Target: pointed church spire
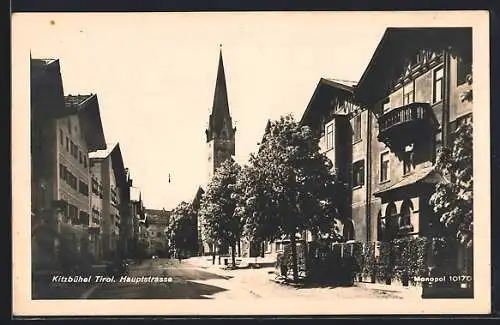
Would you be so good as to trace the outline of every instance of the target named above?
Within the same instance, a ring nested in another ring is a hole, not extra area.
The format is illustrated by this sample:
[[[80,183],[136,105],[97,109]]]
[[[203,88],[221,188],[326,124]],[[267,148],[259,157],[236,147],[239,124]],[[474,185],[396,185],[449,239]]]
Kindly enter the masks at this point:
[[[227,136],[231,137],[234,132],[232,126],[232,122],[229,110],[228,97],[222,51],[222,43],[220,46],[219,60],[216,80],[213,103],[212,110],[209,121],[209,126],[207,132],[207,141],[209,141],[215,136],[220,136],[224,128],[227,130]]]

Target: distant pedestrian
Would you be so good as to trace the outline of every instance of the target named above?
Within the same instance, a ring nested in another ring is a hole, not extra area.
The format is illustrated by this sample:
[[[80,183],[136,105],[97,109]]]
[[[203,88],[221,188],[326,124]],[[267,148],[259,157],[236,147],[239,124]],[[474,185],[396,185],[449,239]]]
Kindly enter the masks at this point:
[[[177,255],[179,262],[180,264],[182,259],[182,258],[180,253],[179,251]]]

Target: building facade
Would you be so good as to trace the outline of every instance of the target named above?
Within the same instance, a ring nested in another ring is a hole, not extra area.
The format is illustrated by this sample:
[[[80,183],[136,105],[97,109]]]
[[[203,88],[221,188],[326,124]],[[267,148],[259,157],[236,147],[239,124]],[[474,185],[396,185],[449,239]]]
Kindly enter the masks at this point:
[[[72,265],[91,262],[93,258],[91,246],[90,194],[89,187],[90,177],[88,151],[105,148],[105,141],[100,118],[99,106],[96,95],[72,96],[64,96],[59,61],[31,59],[32,150],[32,209],[34,216],[32,221],[33,255],[33,266],[43,259],[45,264],[48,260],[60,267],[68,267]]]
[[[472,101],[461,94],[472,89],[472,32],[470,28],[438,28],[428,29],[388,28],[384,34],[360,81],[354,86],[321,79],[300,123],[310,126],[321,138],[322,149],[332,161],[339,180],[346,184],[345,196],[340,201],[339,216],[343,223],[343,239],[372,242],[387,241],[401,237],[431,236],[440,230],[439,221],[429,205],[429,199],[437,182],[441,180],[434,168],[437,153],[440,148],[451,144],[450,139],[457,125],[472,120]],[[464,264],[459,258],[458,264]]]
[[[128,207],[130,202],[127,202],[124,193],[128,192],[129,182],[127,172],[124,166],[120,145],[118,144],[108,145],[107,149],[93,152],[89,155],[94,175],[100,174],[102,185],[102,216],[101,220],[102,234],[102,246],[103,258],[106,260],[111,260],[119,257],[125,254],[120,238],[120,233],[122,225],[122,221],[124,206]]]
[[[31,100],[30,109],[31,125],[30,140],[31,148],[30,152],[31,158],[31,220],[32,260],[33,268],[51,268],[59,262],[56,252],[60,239],[59,220],[63,207],[58,201],[57,190],[58,183],[57,154],[55,154],[57,139],[56,122],[58,117],[66,116],[67,112],[64,101],[63,83],[61,77],[59,60],[53,59],[31,59],[30,70]]]
[[[165,232],[170,220],[171,211],[168,211],[164,209],[146,209],[144,211],[146,220],[148,237],[149,241],[149,251],[151,255],[155,255],[164,256],[167,252],[167,237]]]
[[[131,226],[130,232],[129,247],[130,255],[136,257],[140,255],[139,248],[140,239],[141,221],[143,222],[145,218],[144,207],[142,200],[142,194],[140,190],[135,187],[130,187],[130,217],[130,228]]]

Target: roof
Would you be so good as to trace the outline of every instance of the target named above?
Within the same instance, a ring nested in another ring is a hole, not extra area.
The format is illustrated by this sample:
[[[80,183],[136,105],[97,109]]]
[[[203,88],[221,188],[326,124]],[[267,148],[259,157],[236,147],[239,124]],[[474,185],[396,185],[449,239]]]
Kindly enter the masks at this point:
[[[468,27],[439,27],[437,28],[387,28],[383,35],[356,88],[356,99],[366,104],[370,104],[378,101],[384,98],[389,90],[391,79],[398,75],[400,70],[404,69],[405,62],[407,58],[415,54],[417,50],[425,48],[440,51],[451,48],[464,53],[469,52],[468,48],[472,43],[472,28]]]
[[[344,98],[353,96],[355,82],[343,80],[343,83],[339,82],[339,80],[328,78],[321,78],[318,83],[310,100],[304,112],[300,121],[300,125],[306,124],[307,121],[313,113],[317,113],[317,110],[325,108],[328,105],[320,105],[324,103],[321,101],[323,96],[328,95],[332,97],[342,97]]]
[[[120,146],[118,142],[115,144],[107,144],[107,148],[102,150],[98,150],[93,152],[89,152],[89,159],[92,160],[107,159],[105,158],[111,157],[112,167],[115,173],[118,182],[120,187],[124,187],[127,181],[127,172],[125,168]]]
[[[106,143],[100,114],[100,110],[97,95],[93,94],[88,94],[86,95],[67,95],[64,99],[66,109],[78,112],[78,114],[85,131],[85,135],[90,151],[98,150],[102,150],[106,148]]]
[[[433,183],[437,181],[438,176],[435,172],[434,166],[429,166],[415,171],[415,172],[409,175],[404,177],[399,181],[375,192],[374,193],[375,196],[402,188],[406,186],[415,184],[416,183],[423,183],[429,182]]]
[[[93,96],[93,94],[83,95],[70,95],[72,94],[65,96],[65,105],[67,108],[76,107],[74,106],[78,107],[82,105],[82,104]]]
[[[209,125],[206,131],[207,141],[210,141],[214,135],[219,135],[224,128],[226,121],[229,134],[228,133],[229,138],[235,132],[235,128],[232,128],[232,120],[230,115],[229,108],[227,89],[224,67],[222,54],[222,50],[220,50],[219,61],[214,94],[212,110],[209,119]]]
[[[60,69],[60,64],[58,59],[30,59],[30,82],[31,112],[32,116],[36,116],[36,121],[40,118],[57,118],[75,113],[65,109],[63,85]]]
[[[111,158],[112,165],[113,171],[114,169],[115,176],[120,187],[125,187],[125,186],[127,182],[127,172],[125,168],[120,146],[118,142],[114,147],[110,154]]]
[[[202,197],[205,192],[203,188],[200,185],[197,190],[194,198],[192,202],[194,209],[199,209],[201,202]]]
[[[98,150],[91,152],[89,152],[89,158],[92,159],[104,159],[108,157],[111,153],[114,148],[117,144],[118,143],[110,143],[109,145],[108,143],[106,149]]]

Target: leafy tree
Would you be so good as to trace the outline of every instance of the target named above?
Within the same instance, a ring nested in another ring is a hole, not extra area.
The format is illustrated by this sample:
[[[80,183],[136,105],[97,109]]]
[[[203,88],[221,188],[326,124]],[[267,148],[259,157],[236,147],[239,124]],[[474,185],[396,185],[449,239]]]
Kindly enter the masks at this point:
[[[456,131],[454,136],[454,140],[451,148],[443,148],[438,155],[436,166],[436,170],[443,176],[441,181],[436,185],[435,191],[430,199],[430,203],[435,213],[440,216],[440,221],[449,232],[456,237],[460,243],[464,244],[468,247],[472,247],[473,239],[473,152],[472,135],[473,129],[471,123],[466,123],[459,126]]]
[[[172,212],[169,223],[166,229],[166,236],[172,246],[178,250],[187,250],[191,251],[196,249],[197,241],[197,234],[196,213],[191,204],[182,201]]]
[[[232,260],[233,268],[235,265],[235,255],[237,242],[240,240],[243,226],[239,214],[235,212],[236,206],[235,186],[241,167],[235,162],[231,160],[225,160],[216,171],[214,176],[209,184],[201,202],[199,214],[203,224],[204,235],[211,241],[223,247],[232,247]]]
[[[249,166],[245,167],[238,185],[240,194],[238,211],[243,217],[245,225],[245,233],[251,237],[272,240],[286,236],[291,240],[293,273],[294,280],[298,281],[298,275],[296,241],[296,234],[309,229],[315,234],[324,233],[329,233],[334,224],[336,192],[338,188],[335,176],[332,172],[332,163],[325,155],[320,152],[319,139],[315,137],[307,126],[301,127],[290,114],[268,124],[265,140],[261,145],[257,154],[250,156]]]

